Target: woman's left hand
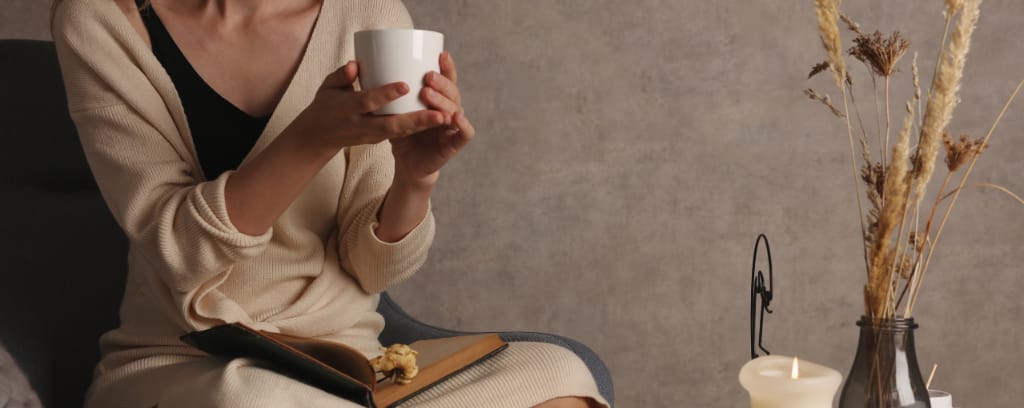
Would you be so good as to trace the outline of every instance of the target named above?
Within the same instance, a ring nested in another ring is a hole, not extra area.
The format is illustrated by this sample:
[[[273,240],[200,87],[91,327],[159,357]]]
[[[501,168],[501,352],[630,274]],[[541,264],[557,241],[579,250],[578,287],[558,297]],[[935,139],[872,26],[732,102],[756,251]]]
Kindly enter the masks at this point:
[[[390,140],[395,161],[395,182],[407,183],[413,186],[431,188],[437,181],[440,169],[463,149],[475,137],[475,130],[465,115],[461,103],[461,96],[457,84],[457,74],[455,64],[449,53],[445,50],[439,58],[440,74],[432,71],[425,76],[423,88],[420,93],[420,98],[429,108],[441,112],[444,116],[446,124],[404,137]]]

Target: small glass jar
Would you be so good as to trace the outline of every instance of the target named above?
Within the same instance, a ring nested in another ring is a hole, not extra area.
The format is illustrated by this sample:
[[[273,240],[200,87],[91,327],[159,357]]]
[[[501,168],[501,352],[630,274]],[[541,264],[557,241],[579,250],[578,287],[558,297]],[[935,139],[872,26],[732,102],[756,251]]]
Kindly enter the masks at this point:
[[[863,316],[857,324],[860,328],[860,338],[854,362],[841,392],[839,408],[931,408],[928,391],[926,387],[917,362],[913,332],[919,326],[911,319],[896,318],[876,320]]]

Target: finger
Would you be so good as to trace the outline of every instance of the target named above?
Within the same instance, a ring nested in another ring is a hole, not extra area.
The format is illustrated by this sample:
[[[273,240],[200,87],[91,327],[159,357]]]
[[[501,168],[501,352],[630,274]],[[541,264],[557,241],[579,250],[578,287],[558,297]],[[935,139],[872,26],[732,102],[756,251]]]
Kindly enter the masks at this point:
[[[327,76],[324,80],[322,86],[324,88],[347,88],[351,87],[356,78],[355,65],[354,61],[348,61],[348,62]]]
[[[454,61],[449,51],[443,51],[440,58],[439,65],[441,70],[441,74],[447,78],[453,83],[457,83],[457,73]]]
[[[461,110],[460,106],[455,102],[430,87],[424,87],[421,93],[422,100],[431,108],[441,111],[444,115],[446,125],[452,124],[453,115],[457,112]]]
[[[459,130],[459,138],[457,138],[455,143],[456,149],[460,149],[470,142],[475,136],[475,129],[463,112],[458,112],[452,121]]]
[[[448,78],[435,72],[432,71],[426,74],[425,82],[427,86],[440,93],[461,106],[461,93],[456,84]]]
[[[394,82],[356,94],[356,111],[360,113],[369,113],[379,109],[388,103],[404,95],[409,92],[409,86],[403,82]]]
[[[403,137],[432,128],[442,125],[444,121],[443,115],[437,111],[429,110],[422,110],[404,114],[376,117],[371,119],[381,136],[387,139]]]
[[[474,132],[462,112],[456,114],[453,125],[443,132],[443,147],[446,152],[445,156],[450,157],[457,154],[473,139]]]

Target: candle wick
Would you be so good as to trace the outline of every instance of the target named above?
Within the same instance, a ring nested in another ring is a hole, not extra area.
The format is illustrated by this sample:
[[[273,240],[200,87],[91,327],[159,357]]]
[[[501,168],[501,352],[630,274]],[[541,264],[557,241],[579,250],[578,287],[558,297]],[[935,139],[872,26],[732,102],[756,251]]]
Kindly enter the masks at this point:
[[[937,363],[933,365],[931,372],[926,383],[926,389],[929,389],[937,369],[938,365]]]

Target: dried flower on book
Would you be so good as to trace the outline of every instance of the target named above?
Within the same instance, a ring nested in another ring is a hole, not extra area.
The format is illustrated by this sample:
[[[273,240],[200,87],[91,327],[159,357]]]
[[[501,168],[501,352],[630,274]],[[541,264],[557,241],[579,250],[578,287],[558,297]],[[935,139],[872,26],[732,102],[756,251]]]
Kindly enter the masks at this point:
[[[394,382],[400,384],[408,384],[417,374],[419,370],[416,362],[417,351],[411,349],[408,345],[395,343],[386,348],[382,347],[380,349],[385,353],[370,360],[370,364],[375,372],[380,372],[391,379]]]

